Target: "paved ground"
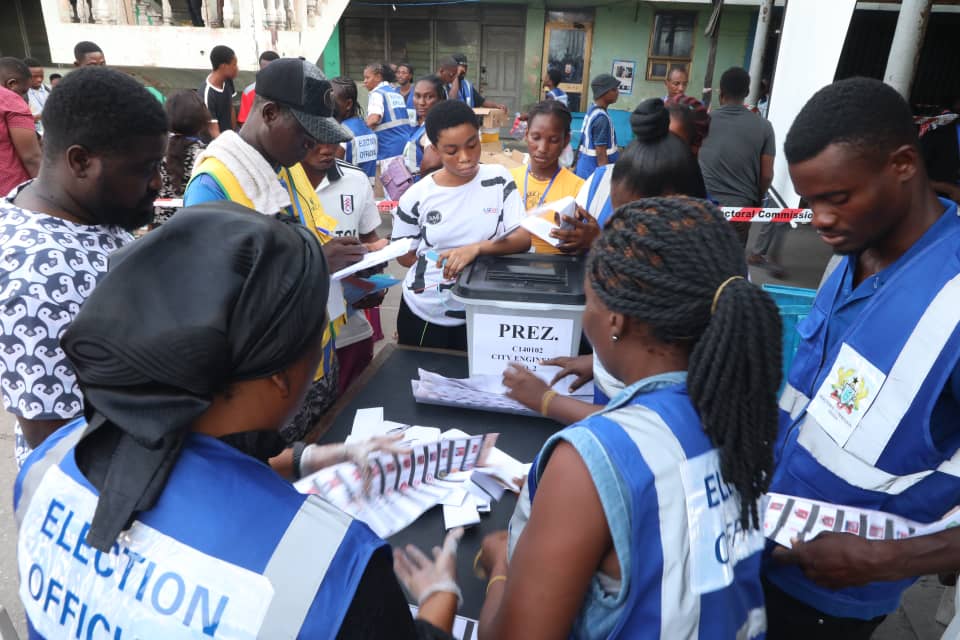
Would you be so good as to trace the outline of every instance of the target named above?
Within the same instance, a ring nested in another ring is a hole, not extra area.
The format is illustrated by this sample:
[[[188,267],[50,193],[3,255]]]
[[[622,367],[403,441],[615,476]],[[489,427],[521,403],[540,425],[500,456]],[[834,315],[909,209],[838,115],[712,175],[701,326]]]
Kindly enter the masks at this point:
[[[923,579],[907,592],[899,611],[889,617],[873,636],[874,640],[933,640],[941,637],[946,624],[937,623],[938,616],[944,623],[951,618],[953,590],[940,586],[935,577]],[[16,472],[13,458],[12,421],[6,413],[0,413],[0,605],[9,609],[21,636],[25,638],[25,623],[17,594],[16,533],[12,510],[12,488]],[[810,228],[802,228],[787,232],[782,250],[782,263],[788,272],[783,280],[771,279],[765,272],[753,271],[753,281],[768,282],[815,288],[831,253],[818,239]],[[382,308],[383,329],[387,340],[391,340],[394,334],[400,292],[394,289],[388,295]],[[402,269],[394,263],[389,270],[394,275],[402,275]],[[942,599],[946,601],[946,610],[936,615]],[[389,234],[389,227],[385,226],[380,229],[382,235]]]

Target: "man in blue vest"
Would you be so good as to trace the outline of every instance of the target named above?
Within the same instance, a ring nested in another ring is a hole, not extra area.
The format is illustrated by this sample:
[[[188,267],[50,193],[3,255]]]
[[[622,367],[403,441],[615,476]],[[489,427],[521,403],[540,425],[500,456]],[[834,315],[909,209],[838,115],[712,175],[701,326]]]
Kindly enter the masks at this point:
[[[597,76],[592,80],[591,85],[594,97],[594,102],[587,111],[582,126],[575,173],[583,179],[590,177],[597,168],[609,164],[614,164],[619,156],[614,125],[607,111],[608,107],[616,102],[619,96],[619,81],[614,76],[605,73]]]
[[[852,78],[824,87],[801,109],[783,145],[794,186],[814,211],[813,227],[842,259],[820,289],[811,313],[797,328],[802,339],[780,401],[780,428],[770,492],[842,506],[832,518],[844,524],[809,541],[772,549],[765,566],[768,638],[868,638],[886,615],[897,608],[902,593],[918,575],[960,568],[960,529],[893,541],[880,525],[875,537],[854,509],[879,511],[922,523],[937,521],[960,502],[960,258],[960,223],[955,202],[937,198],[926,174],[908,104],[890,87],[872,79]]]
[[[451,57],[457,65],[456,78],[448,86],[448,98],[456,99],[466,103],[469,107],[482,107],[509,111],[506,105],[489,100],[479,93],[466,77],[468,70],[468,59],[464,53],[456,53]]]

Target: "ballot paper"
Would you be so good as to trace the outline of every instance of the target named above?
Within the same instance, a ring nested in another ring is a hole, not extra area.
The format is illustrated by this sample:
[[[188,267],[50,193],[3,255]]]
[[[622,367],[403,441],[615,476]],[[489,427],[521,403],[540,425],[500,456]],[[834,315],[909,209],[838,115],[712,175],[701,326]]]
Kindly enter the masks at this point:
[[[392,242],[382,249],[365,254],[361,260],[332,274],[332,280],[339,280],[358,272],[364,270],[374,267],[409,253],[411,249],[411,240],[407,239],[403,239]]]
[[[559,227],[548,219],[542,218],[543,214],[551,212],[555,213],[555,219],[560,220],[565,216],[574,217],[576,213],[576,199],[571,196],[566,196],[555,201],[526,211],[526,215],[518,222],[504,229],[494,240],[498,240],[507,236],[520,227],[527,229],[530,233],[536,235],[555,248],[560,243],[559,239],[550,236],[550,231]]]
[[[459,616],[455,616],[452,632],[452,637],[456,640],[479,640],[479,626],[477,620]],[[409,605],[411,613],[415,618],[418,614],[419,608],[414,605]]]
[[[411,380],[411,386],[414,398],[418,403],[535,416],[540,414],[515,401],[506,396],[506,388],[501,384],[502,376],[479,375],[464,379],[449,378],[419,368],[418,372],[419,380]],[[557,383],[554,387],[559,393],[583,397],[585,401],[592,397],[593,391],[592,384],[585,385],[571,394],[569,390],[570,376]]]
[[[807,541],[824,532],[848,533],[870,540],[891,540],[932,534],[960,525],[960,509],[954,509],[936,522],[924,524],[885,512],[829,503],[770,492],[765,497],[763,528],[765,537],[790,549],[794,540]]]
[[[498,434],[470,435],[456,430],[435,440],[411,442],[409,451],[399,454],[378,452],[370,455],[368,477],[364,478],[358,466],[348,462],[325,468],[298,481],[295,486],[301,493],[317,493],[352,516],[365,522],[381,537],[388,537],[408,526],[429,509],[439,504],[464,512],[461,521],[480,507],[491,507],[488,494],[468,480],[475,465],[485,463],[487,454],[494,449]],[[361,433],[377,432],[376,420],[383,412],[373,409],[359,412],[355,419],[355,429],[359,426]],[[452,499],[449,494],[455,487],[458,492]]]

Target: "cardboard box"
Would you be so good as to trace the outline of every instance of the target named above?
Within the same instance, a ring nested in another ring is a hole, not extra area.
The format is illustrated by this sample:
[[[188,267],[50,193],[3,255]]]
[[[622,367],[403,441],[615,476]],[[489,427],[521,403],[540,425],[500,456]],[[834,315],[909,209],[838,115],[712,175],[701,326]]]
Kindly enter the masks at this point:
[[[483,142],[481,139],[481,146],[482,152],[487,153],[501,153],[503,150],[503,146],[500,140],[489,142]]]
[[[505,151],[501,150],[494,152],[483,150],[481,154],[481,162],[487,164],[498,164],[508,169],[512,169],[523,165],[524,154],[517,151]]]
[[[481,128],[488,129],[495,129],[510,125],[509,115],[503,110],[480,107],[478,107],[473,110],[482,120]]]

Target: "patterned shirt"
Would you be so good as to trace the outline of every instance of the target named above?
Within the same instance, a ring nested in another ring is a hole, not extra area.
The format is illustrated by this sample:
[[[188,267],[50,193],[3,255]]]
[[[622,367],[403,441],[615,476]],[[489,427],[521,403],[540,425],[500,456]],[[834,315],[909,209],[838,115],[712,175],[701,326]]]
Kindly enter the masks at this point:
[[[81,225],[15,206],[12,201],[24,185],[0,201],[0,388],[5,409],[19,418],[42,420],[72,419],[83,414],[83,399],[71,366],[60,346],[59,339],[108,267],[108,255],[133,239],[130,234],[116,226]],[[15,427],[17,463],[21,464],[30,450],[18,422]]]

